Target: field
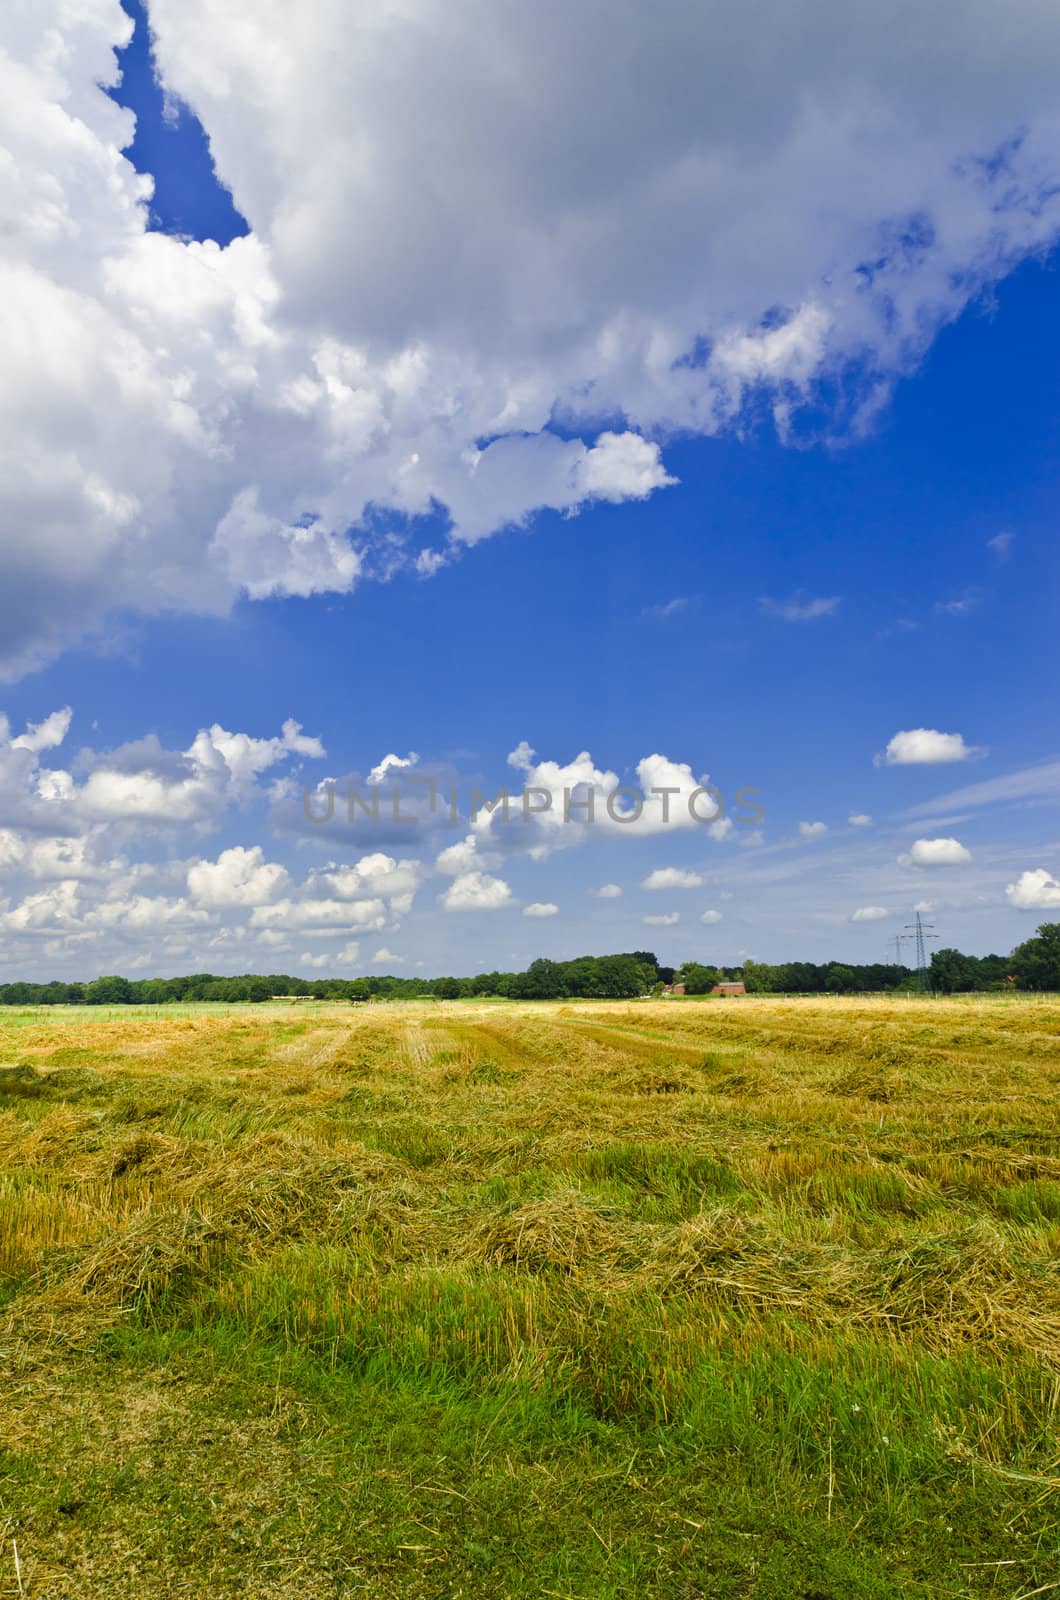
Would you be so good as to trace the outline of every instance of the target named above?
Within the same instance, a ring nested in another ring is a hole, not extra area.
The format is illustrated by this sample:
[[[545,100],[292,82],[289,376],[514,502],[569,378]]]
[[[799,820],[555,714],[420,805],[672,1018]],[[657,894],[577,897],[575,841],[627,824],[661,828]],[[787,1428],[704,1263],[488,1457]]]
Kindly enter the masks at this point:
[[[390,1597],[834,1600],[1060,1594],[1060,1002],[1008,997],[950,1002],[815,999],[519,1005],[513,1003],[64,1009],[0,1012],[0,1596],[289,1600]]]

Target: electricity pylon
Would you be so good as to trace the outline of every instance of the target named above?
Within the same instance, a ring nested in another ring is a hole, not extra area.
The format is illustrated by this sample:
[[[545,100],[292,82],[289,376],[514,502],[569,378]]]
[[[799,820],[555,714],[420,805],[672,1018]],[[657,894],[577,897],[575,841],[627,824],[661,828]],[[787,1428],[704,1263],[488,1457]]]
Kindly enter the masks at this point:
[[[922,991],[927,988],[928,967],[926,952],[926,942],[937,939],[938,935],[930,931],[935,925],[923,923],[921,913],[917,910],[914,923],[906,926],[907,931],[915,937],[917,986]]]

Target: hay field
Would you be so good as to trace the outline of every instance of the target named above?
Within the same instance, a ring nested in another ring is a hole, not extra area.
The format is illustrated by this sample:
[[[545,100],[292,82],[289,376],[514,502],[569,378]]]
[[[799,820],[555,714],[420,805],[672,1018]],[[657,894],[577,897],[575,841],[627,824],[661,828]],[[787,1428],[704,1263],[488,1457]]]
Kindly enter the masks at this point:
[[[1007,997],[943,1002],[821,999],[557,1004],[467,1003],[0,1011],[0,1596],[296,1600],[384,1597],[832,1600],[1060,1594],[1060,1002]]]

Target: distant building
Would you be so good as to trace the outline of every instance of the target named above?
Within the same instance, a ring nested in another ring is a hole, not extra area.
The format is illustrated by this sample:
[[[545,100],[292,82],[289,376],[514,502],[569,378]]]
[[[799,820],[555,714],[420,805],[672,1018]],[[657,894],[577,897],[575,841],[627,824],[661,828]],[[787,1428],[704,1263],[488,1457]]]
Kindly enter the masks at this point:
[[[716,983],[711,990],[711,994],[726,996],[744,995],[747,991],[745,985],[742,981]]]
[[[684,995],[686,991],[685,985],[682,983],[676,983],[670,987],[670,988],[667,992],[673,995]]]

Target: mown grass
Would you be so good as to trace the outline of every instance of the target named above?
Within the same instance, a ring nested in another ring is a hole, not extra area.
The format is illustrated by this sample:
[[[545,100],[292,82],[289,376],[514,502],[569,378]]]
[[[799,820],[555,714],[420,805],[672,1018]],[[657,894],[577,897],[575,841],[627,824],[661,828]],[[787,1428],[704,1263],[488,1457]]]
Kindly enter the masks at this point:
[[[666,1004],[198,1007],[0,1012],[0,1595],[228,1597],[719,1597],[796,1600],[1060,1594],[1060,1004],[750,999],[695,1007]]]

